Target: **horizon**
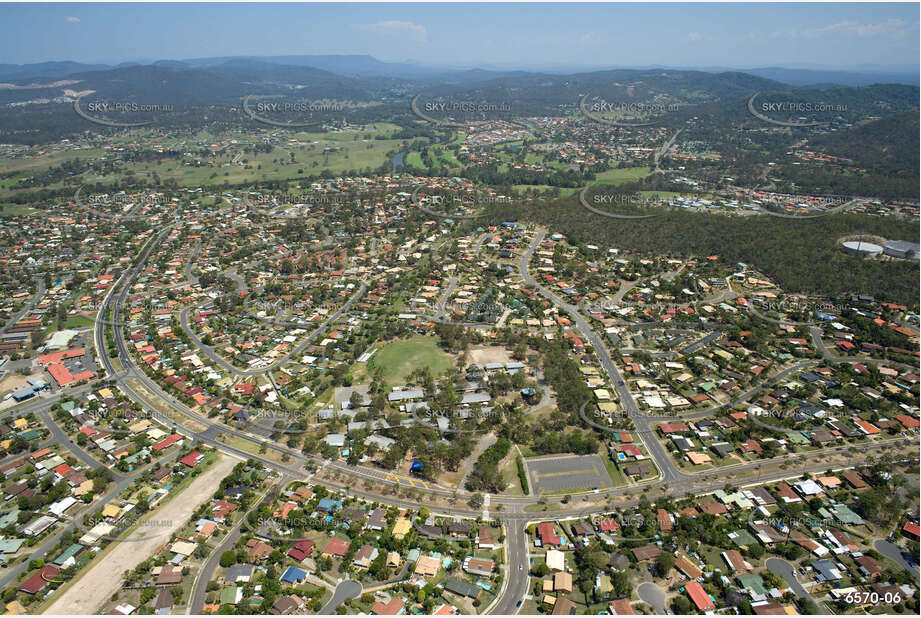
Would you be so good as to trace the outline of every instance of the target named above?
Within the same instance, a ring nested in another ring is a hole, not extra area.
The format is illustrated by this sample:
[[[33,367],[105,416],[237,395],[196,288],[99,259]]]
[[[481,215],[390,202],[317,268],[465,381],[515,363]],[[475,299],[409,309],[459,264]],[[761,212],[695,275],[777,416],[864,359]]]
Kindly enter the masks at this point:
[[[671,70],[711,72],[749,71],[777,69],[797,71],[832,72],[850,73],[870,75],[876,73],[910,73],[921,69],[921,62],[916,66],[871,64],[847,66],[815,65],[803,64],[723,65],[638,64],[634,65],[599,65],[553,64],[529,65],[488,63],[478,64],[447,64],[419,62],[413,59],[389,59],[361,53],[344,54],[283,54],[258,56],[250,55],[185,58],[140,58],[124,60],[102,60],[82,62],[59,58],[27,63],[0,63],[12,66],[36,66],[44,64],[71,62],[88,65],[103,65],[113,68],[124,66],[146,66],[164,63],[191,63],[195,61],[274,58],[279,60],[276,64],[283,65],[282,58],[311,58],[334,57],[351,58],[366,57],[385,64],[393,64],[440,70],[459,71],[481,70],[486,71],[556,72],[575,71],[596,72],[618,70],[633,70],[640,71],[666,69]]]
[[[917,4],[893,3],[703,4],[607,4],[501,3],[469,7],[454,4],[400,3],[349,4],[297,3],[262,5],[227,3],[125,4],[52,3],[35,5],[5,4],[0,9],[10,31],[0,44],[0,63],[31,64],[66,61],[108,65],[230,57],[366,55],[387,63],[410,63],[432,68],[521,70],[590,69],[660,67],[679,69],[734,69],[779,68],[844,71],[915,71],[919,65],[919,26]],[[114,54],[112,49],[132,49],[132,53]]]

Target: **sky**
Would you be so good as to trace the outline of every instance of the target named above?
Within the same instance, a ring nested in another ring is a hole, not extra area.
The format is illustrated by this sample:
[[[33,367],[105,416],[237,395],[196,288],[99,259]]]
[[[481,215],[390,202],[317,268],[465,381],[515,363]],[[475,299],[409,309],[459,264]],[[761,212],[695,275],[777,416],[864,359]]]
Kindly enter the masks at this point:
[[[230,56],[368,54],[382,60],[459,67],[633,67],[646,66],[755,68],[773,66],[841,69],[919,66],[919,7],[918,3],[665,4],[419,4],[407,3],[329,4],[170,3],[154,4],[103,3],[4,4],[0,4],[0,63],[18,64],[58,60],[99,63]]]

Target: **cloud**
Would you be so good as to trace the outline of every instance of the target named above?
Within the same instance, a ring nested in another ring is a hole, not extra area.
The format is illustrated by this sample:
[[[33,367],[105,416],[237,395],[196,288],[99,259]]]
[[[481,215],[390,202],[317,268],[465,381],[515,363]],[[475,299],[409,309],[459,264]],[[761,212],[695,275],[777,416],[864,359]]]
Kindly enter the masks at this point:
[[[76,24],[81,22],[80,18],[73,16],[69,16],[65,18],[68,23]]]
[[[387,35],[408,36],[419,42],[425,42],[427,39],[427,27],[408,21],[390,20],[388,21],[382,21],[372,24],[361,25],[360,29]]]
[[[820,27],[796,30],[791,30],[772,32],[767,36],[771,39],[815,39],[827,36],[868,38],[881,36],[892,37],[901,37],[908,33],[912,26],[900,19],[893,18],[877,23],[863,23],[856,21],[842,21]]]
[[[696,31],[688,33],[688,39],[690,42],[694,42],[707,41],[711,40],[711,37],[705,34]]]
[[[579,40],[583,43],[596,43],[600,41],[596,33],[592,32],[589,32],[582,35]]]
[[[885,35],[892,35],[902,30],[906,24],[901,19],[890,19],[883,22],[872,24],[865,24],[854,21],[843,21],[820,28],[805,31],[807,36],[822,36],[826,34],[847,35],[862,37]]]

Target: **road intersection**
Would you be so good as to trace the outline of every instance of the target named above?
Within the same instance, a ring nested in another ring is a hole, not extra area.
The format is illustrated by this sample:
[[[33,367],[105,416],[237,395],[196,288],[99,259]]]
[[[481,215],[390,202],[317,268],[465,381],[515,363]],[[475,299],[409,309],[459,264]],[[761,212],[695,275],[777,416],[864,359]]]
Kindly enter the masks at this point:
[[[94,342],[102,368],[127,396],[141,405],[153,419],[194,440],[242,458],[256,460],[288,477],[301,478],[306,476],[305,469],[321,467],[346,477],[345,481],[322,481],[331,486],[337,486],[360,498],[411,508],[418,507],[418,501],[354,487],[356,481],[369,481],[382,487],[405,487],[404,478],[381,470],[324,459],[303,453],[202,416],[163,390],[135,364],[126,344],[119,317],[133,280],[139,275],[152,251],[173,226],[168,226],[149,242],[132,268],[125,271],[103,300],[94,327]],[[782,470],[762,475],[761,468],[774,460],[768,460],[711,471],[704,475],[687,474],[680,471],[653,434],[651,423],[659,419],[642,413],[600,337],[577,308],[559,298],[532,278],[528,268],[531,257],[547,233],[539,231],[518,264],[522,279],[572,318],[575,328],[593,345],[623,404],[660,472],[658,479],[644,486],[611,488],[599,491],[598,498],[624,496],[623,506],[638,503],[645,489],[658,488],[675,496],[700,495],[721,489],[729,477],[736,478],[738,473],[758,470],[759,483],[788,478],[794,473]],[[508,573],[503,590],[489,612],[495,614],[514,614],[527,593],[528,575],[528,538],[524,529],[530,522],[565,517],[580,517],[610,510],[596,505],[583,508],[561,502],[560,497],[545,498],[547,512],[529,513],[525,508],[536,503],[539,498],[532,496],[517,497],[491,496],[492,517],[501,521],[506,533]],[[413,483],[413,490],[427,492],[452,503],[467,496],[467,492],[427,483],[423,485]],[[474,517],[480,514],[471,507],[433,507],[433,513],[451,517]],[[107,352],[105,330],[108,322],[112,323],[117,359],[125,370],[118,372]],[[136,475],[120,477],[105,499],[110,498],[132,481]],[[259,448],[248,450],[221,441],[222,434]],[[890,447],[898,441],[865,445],[856,451],[869,452]],[[797,474],[826,471],[828,463],[803,467]],[[51,549],[60,532],[43,544],[36,553],[36,558]],[[286,463],[258,454],[260,448],[282,455]],[[24,562],[18,572],[9,572],[0,583],[8,582],[22,571]],[[149,402],[150,395],[169,409],[169,413]],[[331,324],[349,308],[346,304],[327,324]],[[56,435],[70,448],[75,445]],[[797,371],[796,365],[784,371]],[[105,320],[110,308],[112,318]],[[838,449],[826,449],[830,454]]]

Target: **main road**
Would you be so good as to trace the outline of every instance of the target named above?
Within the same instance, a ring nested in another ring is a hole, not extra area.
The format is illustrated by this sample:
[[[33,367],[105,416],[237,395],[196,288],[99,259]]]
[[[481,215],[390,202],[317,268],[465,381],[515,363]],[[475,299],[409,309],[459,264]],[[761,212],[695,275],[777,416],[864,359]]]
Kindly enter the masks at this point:
[[[568,314],[582,336],[592,344],[601,364],[618,393],[621,405],[633,421],[644,444],[660,470],[661,478],[667,483],[686,480],[686,476],[679,471],[672,460],[652,433],[648,417],[642,415],[632,394],[612,359],[603,341],[574,305],[567,303],[539,283],[529,273],[529,263],[534,253],[543,241],[546,232],[542,230],[538,232],[519,262],[519,273],[526,284],[536,289],[556,306]]]
[[[114,331],[117,354],[126,371],[118,375],[108,354],[100,353],[100,362],[128,397],[138,402],[159,422],[193,439],[240,457],[255,460],[286,475],[305,477],[305,464],[325,465],[328,469],[352,478],[343,482],[323,481],[329,485],[346,489],[354,496],[407,508],[418,508],[418,499],[404,499],[354,488],[355,479],[371,481],[381,485],[399,486],[399,479],[385,472],[335,461],[328,461],[293,450],[204,417],[172,397],[135,365],[126,345],[121,328],[115,327]],[[770,465],[772,459],[753,464],[708,472],[707,478],[681,473],[649,430],[649,419],[641,414],[602,341],[575,308],[559,299],[531,278],[527,266],[531,257],[544,238],[545,232],[539,232],[521,260],[520,269],[525,282],[533,286],[572,317],[579,331],[593,344],[625,407],[640,431],[650,453],[663,473],[660,480],[644,487],[614,488],[600,492],[599,498],[606,494],[621,494],[631,496],[623,506],[638,502],[644,489],[651,486],[664,487],[670,482],[682,481],[679,493],[704,494],[722,488],[726,480],[719,478],[758,466]],[[567,516],[583,516],[607,510],[601,507],[567,509],[560,504],[560,497],[549,498],[556,510],[530,514],[524,511],[524,507],[535,502],[535,497],[493,497],[492,504],[503,508],[496,516],[506,526],[507,534],[509,575],[503,592],[491,613],[513,613],[527,592],[527,539],[524,528],[529,521]],[[153,248],[168,230],[150,243],[133,269],[126,271],[103,301],[96,321],[95,342],[99,351],[104,352],[104,317],[111,304],[114,325],[120,324],[119,316],[133,278],[138,274]],[[219,439],[221,433],[287,456],[287,464],[226,444]],[[151,395],[177,413],[171,417],[154,407],[146,397],[140,395],[129,381],[130,376],[136,379]],[[468,492],[430,485],[426,490],[429,494],[449,500],[467,496]],[[448,516],[476,517],[480,512],[464,507],[432,507],[440,514]],[[760,483],[790,477],[791,471],[781,471],[759,476]],[[799,473],[824,472],[829,464],[821,463],[803,467]],[[196,431],[175,422],[178,415],[206,428]],[[865,449],[890,448],[893,442],[866,445]]]

